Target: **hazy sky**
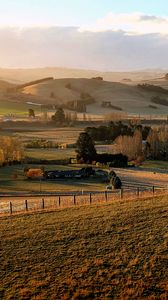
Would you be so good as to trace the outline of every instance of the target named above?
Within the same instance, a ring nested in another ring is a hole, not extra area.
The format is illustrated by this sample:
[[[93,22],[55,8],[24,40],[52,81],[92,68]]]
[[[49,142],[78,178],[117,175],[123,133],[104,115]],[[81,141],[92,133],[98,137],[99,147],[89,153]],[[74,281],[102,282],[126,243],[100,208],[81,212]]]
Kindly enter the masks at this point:
[[[168,9],[167,0],[142,0],[138,1],[134,0],[28,0],[0,0],[0,67],[32,67],[55,66],[93,69],[108,70],[126,70],[150,68],[163,68],[168,69]]]

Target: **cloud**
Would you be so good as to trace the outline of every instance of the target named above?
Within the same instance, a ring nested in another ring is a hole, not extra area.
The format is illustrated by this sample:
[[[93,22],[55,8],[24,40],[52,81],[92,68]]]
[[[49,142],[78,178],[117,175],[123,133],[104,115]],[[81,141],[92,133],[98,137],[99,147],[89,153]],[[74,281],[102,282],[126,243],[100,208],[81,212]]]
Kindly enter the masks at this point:
[[[57,66],[71,68],[78,68],[114,71],[139,69],[150,68],[168,68],[168,38],[157,33],[138,35],[127,35],[123,30],[115,31],[110,30],[97,32],[89,31],[81,31],[76,27],[43,27],[21,28],[4,28],[0,27],[0,34],[1,47],[0,52],[0,67],[50,67]]]
[[[141,13],[137,12],[129,14],[115,14],[111,12],[110,12],[103,18],[98,20],[93,24],[86,26],[81,27],[79,31],[89,31],[98,32],[110,30],[116,31],[121,30],[125,32],[127,34],[149,34],[156,33],[166,35],[168,35],[168,17],[161,18],[161,17],[154,16],[150,15],[145,15]]]

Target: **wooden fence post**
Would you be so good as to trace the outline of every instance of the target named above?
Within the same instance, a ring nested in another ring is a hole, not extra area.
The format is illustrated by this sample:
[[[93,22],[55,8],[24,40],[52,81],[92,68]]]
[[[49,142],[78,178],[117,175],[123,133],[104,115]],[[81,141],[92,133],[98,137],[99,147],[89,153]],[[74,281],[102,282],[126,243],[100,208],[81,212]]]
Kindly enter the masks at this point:
[[[107,201],[108,200],[107,197],[107,191],[105,191],[105,200]]]
[[[46,208],[45,207],[44,197],[43,199],[42,197],[42,209]]]
[[[74,205],[76,205],[76,195],[74,195]]]
[[[121,187],[120,192],[120,199],[123,199],[123,189]]]
[[[90,192],[89,199],[91,205],[92,202],[92,196]]]
[[[25,210],[28,211],[28,202],[29,201],[25,200]]]
[[[137,196],[139,199],[140,192],[139,187],[137,187]]]
[[[12,202],[10,202],[9,205],[10,214],[14,213],[13,212],[12,207]]]
[[[155,187],[153,185],[152,190],[154,196],[155,191]]]

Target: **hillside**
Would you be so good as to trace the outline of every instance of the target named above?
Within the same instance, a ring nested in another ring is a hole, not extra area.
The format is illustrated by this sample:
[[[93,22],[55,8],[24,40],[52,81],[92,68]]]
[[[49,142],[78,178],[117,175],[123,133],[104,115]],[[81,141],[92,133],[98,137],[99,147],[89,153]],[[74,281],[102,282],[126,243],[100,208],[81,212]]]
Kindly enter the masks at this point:
[[[63,78],[55,79],[52,77],[42,77],[42,75],[50,75],[49,69],[42,69],[42,74],[37,79],[36,76],[38,73],[36,69],[34,70],[28,70],[25,76],[31,75],[31,81],[21,82],[15,85],[4,80],[0,80],[0,114],[7,113],[14,113],[15,111],[19,111],[19,104],[22,108],[21,111],[25,113],[29,109],[27,102],[31,103],[55,105],[58,106],[70,102],[81,101],[81,93],[88,94],[95,100],[91,104],[87,104],[87,108],[86,112],[95,115],[102,115],[114,112],[122,111],[131,114],[141,114],[156,115],[167,114],[167,105],[163,105],[168,101],[168,95],[162,94],[162,92],[151,91],[143,89],[137,87],[138,84],[144,84],[160,86],[167,90],[168,90],[168,81],[163,78],[163,74],[153,74],[154,77],[148,72],[144,79],[141,78],[142,73],[134,73],[134,81],[124,73],[119,74],[116,73],[115,81],[98,80],[89,78]],[[151,98],[158,96],[163,100],[154,104],[151,100]],[[68,70],[68,72],[77,76],[80,72]],[[91,75],[93,71],[80,71],[87,75]],[[103,102],[109,102],[111,107],[102,105]],[[121,78],[121,74],[123,75],[121,82],[117,82],[117,78]],[[10,72],[8,69],[9,75],[14,76]],[[7,106],[7,111],[4,107]],[[93,75],[100,75],[97,73]],[[20,72],[24,72],[22,69]]]
[[[114,201],[113,203],[65,209],[58,211],[39,213],[8,217],[1,217],[1,225],[0,229],[2,250],[1,255],[1,279],[0,298],[5,300],[14,299],[123,299],[127,300],[134,299],[167,299],[167,244],[168,234],[167,230],[168,206],[168,196],[158,198],[132,201]]]
[[[164,105],[155,105],[154,107],[150,106],[152,104],[150,98],[159,94],[155,92],[151,92],[140,89],[135,85],[116,82],[111,82],[92,79],[80,78],[81,79],[68,78],[63,79],[57,79],[31,86],[25,87],[22,91],[24,94],[31,95],[37,98],[40,103],[44,104],[48,103],[60,105],[67,103],[68,101],[72,101],[79,100],[81,93],[88,93],[95,99],[95,103],[87,106],[87,113],[103,114],[112,112],[116,110],[115,107],[122,111],[130,113],[151,114],[166,114]],[[112,108],[105,107],[107,108],[102,107],[102,102],[104,101],[111,102]],[[165,81],[164,88],[168,87],[167,81]],[[168,96],[165,97],[168,99]]]
[[[2,80],[0,80],[0,94],[3,94],[5,91],[6,93],[6,91],[8,88],[12,88],[14,85],[6,81]]]

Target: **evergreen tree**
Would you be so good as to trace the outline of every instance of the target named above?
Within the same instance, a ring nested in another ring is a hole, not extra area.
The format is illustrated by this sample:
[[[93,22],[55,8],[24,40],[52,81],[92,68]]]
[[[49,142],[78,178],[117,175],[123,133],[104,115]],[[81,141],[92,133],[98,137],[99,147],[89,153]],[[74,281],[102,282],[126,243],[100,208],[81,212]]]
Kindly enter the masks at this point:
[[[31,109],[28,109],[29,118],[30,117],[35,118],[35,114],[34,110],[30,108]]]
[[[61,123],[65,122],[65,114],[63,108],[61,108],[61,107],[57,109],[56,113],[52,116],[52,120],[55,122]]]
[[[77,160],[81,160],[86,163],[87,162],[91,163],[92,161],[96,159],[96,151],[93,140],[92,139],[87,132],[83,132],[81,133],[80,134],[76,144],[77,150],[76,148],[77,156]]]

